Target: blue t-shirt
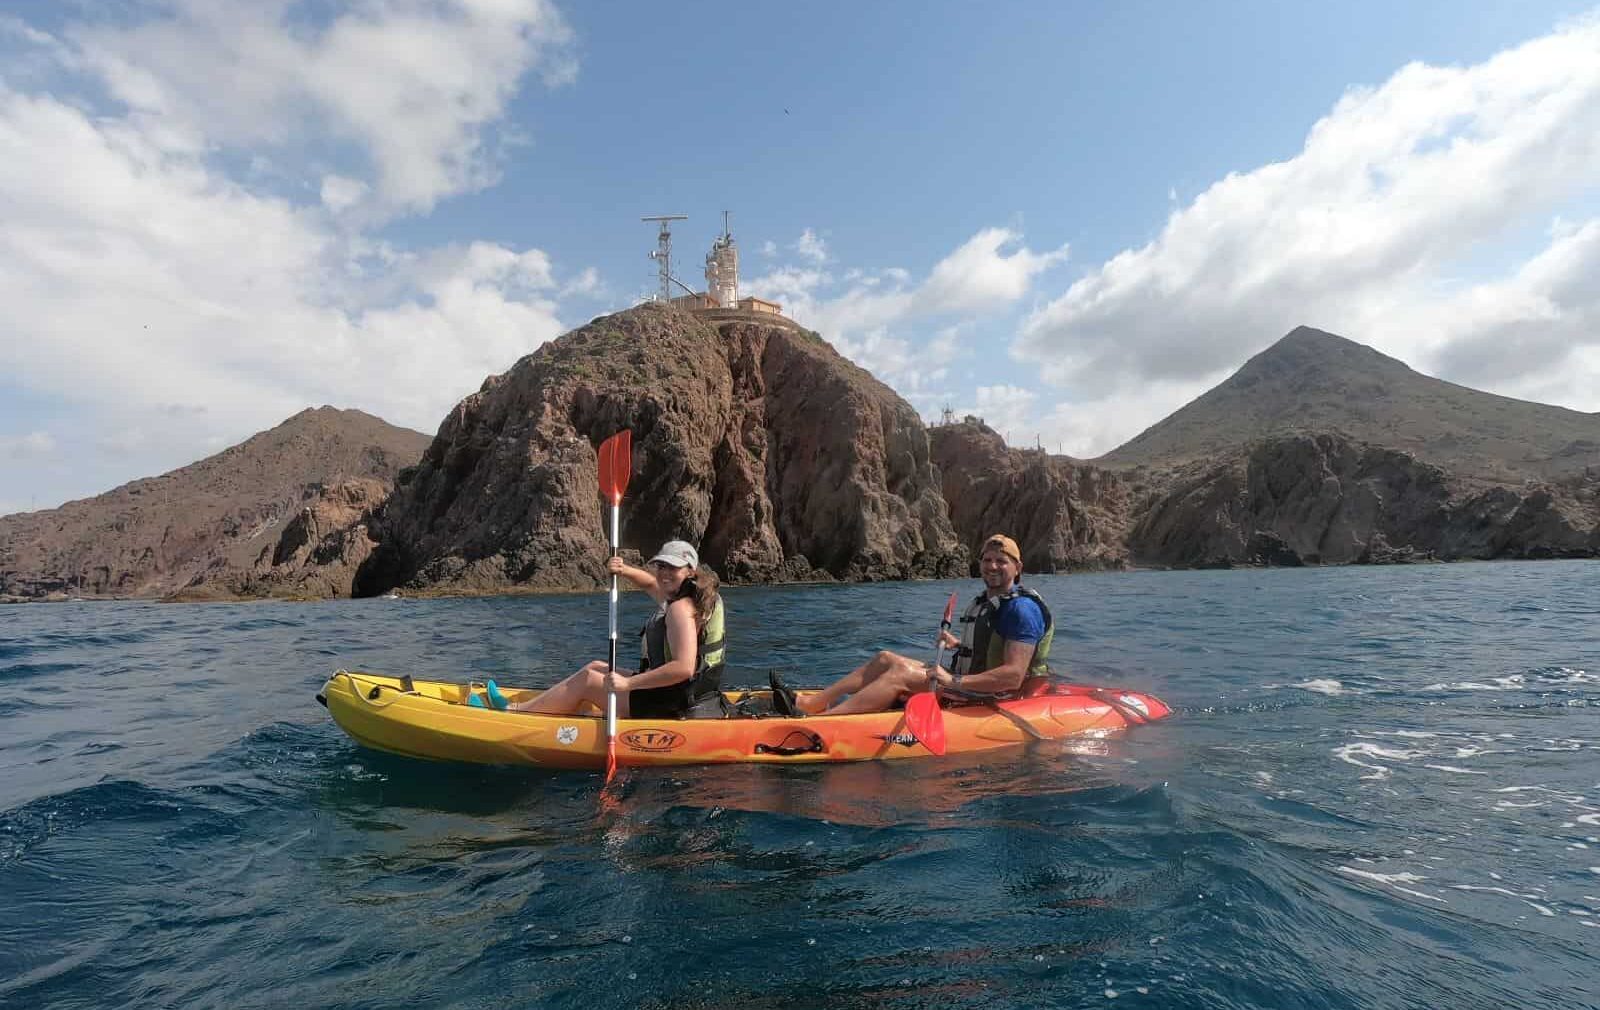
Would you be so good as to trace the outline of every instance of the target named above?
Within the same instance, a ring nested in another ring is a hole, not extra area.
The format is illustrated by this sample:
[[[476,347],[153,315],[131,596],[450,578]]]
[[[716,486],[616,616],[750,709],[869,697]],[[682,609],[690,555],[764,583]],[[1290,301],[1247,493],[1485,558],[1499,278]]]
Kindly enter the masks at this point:
[[[1003,606],[993,620],[993,628],[1005,641],[1036,645],[1043,637],[1046,627],[1043,611],[1034,600],[1025,596],[1019,596]]]

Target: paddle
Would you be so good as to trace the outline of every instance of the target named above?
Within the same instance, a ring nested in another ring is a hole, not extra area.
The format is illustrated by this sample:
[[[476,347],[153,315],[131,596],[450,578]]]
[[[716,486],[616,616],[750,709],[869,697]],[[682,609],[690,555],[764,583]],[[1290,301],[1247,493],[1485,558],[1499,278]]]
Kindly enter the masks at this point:
[[[946,753],[946,737],[942,713],[936,692],[929,690],[912,695],[905,707],[907,728],[933,755],[940,756]],[[937,670],[942,664],[944,634],[950,628],[958,595],[953,592],[949,597],[940,626],[940,632],[936,639],[936,654],[933,669]]]
[[[625,429],[606,439],[600,446],[598,464],[600,493],[610,504],[610,544],[612,556],[618,554],[620,534],[620,504],[631,474],[631,432]],[[608,686],[606,726],[606,768],[605,781],[608,785],[616,771],[616,695]],[[619,590],[618,575],[612,573],[609,594],[609,643],[608,668],[612,673],[616,670]]]

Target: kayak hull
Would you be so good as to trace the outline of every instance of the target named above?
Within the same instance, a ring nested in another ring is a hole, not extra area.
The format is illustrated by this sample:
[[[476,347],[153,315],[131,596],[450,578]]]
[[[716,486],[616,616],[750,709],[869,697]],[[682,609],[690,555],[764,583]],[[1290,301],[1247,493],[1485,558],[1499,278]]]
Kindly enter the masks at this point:
[[[605,720],[599,715],[542,715],[467,706],[467,685],[340,670],[331,675],[317,696],[343,731],[368,748],[417,758],[483,764],[588,769],[605,766]],[[908,729],[903,710],[858,715],[750,718],[619,719],[616,751],[621,767],[731,763],[810,763],[923,758],[932,754]],[[1107,735],[1168,716],[1170,709],[1156,698],[1135,692],[1074,685],[1053,685],[1035,696],[991,704],[956,705],[943,710],[948,752],[965,753],[1015,746],[1031,740]],[[537,695],[534,690],[504,690],[513,702]],[[730,703],[767,692],[724,692]]]

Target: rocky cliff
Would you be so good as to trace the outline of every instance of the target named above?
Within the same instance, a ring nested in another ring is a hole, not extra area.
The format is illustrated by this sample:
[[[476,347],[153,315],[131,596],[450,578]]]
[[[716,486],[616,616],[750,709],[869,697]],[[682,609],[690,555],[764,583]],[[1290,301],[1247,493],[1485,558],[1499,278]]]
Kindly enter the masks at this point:
[[[1006,447],[996,433],[971,421],[930,431],[953,521],[969,549],[992,530],[1010,531],[1024,548],[1028,570],[1045,571],[1132,565],[1168,567],[1374,563],[1426,560],[1600,556],[1600,416],[1510,399],[1433,379],[1364,345],[1302,326],[1247,362],[1236,374],[1118,449],[1091,462]]]
[[[942,489],[953,523],[974,560],[984,538],[999,531],[1014,537],[1024,552],[1024,570],[1036,572],[1118,569],[1129,565],[1127,533],[1132,521],[1133,489],[1116,473],[1064,456],[1051,456],[1041,451],[1008,448],[999,434],[970,416],[960,423],[933,427],[929,432],[934,458],[942,477]]]
[[[432,440],[354,411],[313,410],[193,466],[57,509],[0,518],[0,600],[82,596],[210,598],[365,595],[391,590],[457,593],[597,587],[607,549],[595,468],[598,442],[626,426],[634,433],[634,469],[624,509],[624,549],[643,552],[674,536],[699,543],[703,560],[729,580],[879,579],[966,574],[982,537],[999,530],[1018,538],[1029,572],[1114,568],[1371,563],[1436,559],[1600,556],[1600,416],[1517,401],[1444,383],[1341,337],[1301,327],[1246,363],[1234,376],[1117,450],[1093,462],[1011,448],[977,420],[927,429],[907,402],[792,321],[736,312],[702,314],[649,305],[597,319],[530,354],[457,405]]]
[[[1600,480],[1579,477],[1551,483],[1485,487],[1480,480],[1466,480],[1404,452],[1363,443],[1338,433],[1268,437],[1229,459],[1191,467],[1168,476],[1164,488],[1146,502],[1129,537],[1130,552],[1138,564],[1184,567],[1373,563],[1402,561],[1600,556]]]
[[[0,517],[0,596],[23,599],[58,597],[231,598],[267,588],[258,576],[282,548],[280,538],[307,509],[324,511],[350,495],[340,487],[355,480],[365,501],[380,499],[400,469],[419,458],[428,438],[358,411],[324,407],[305,411],[222,452],[162,476],[135,481],[94,498],[70,502],[60,508]],[[286,573],[270,585],[276,592],[339,595],[350,588],[330,571],[319,571],[304,590]]]
[[[539,348],[456,406],[417,466],[400,475],[397,489],[370,521],[379,546],[361,567],[354,592],[371,595],[394,587],[447,592],[599,586],[607,551],[596,469],[596,446],[623,427],[633,432],[634,468],[623,510],[623,546],[644,552],[675,536],[699,543],[703,562],[735,581],[771,581],[799,578],[883,579],[950,574],[965,569],[966,557],[945,512],[922,423],[911,406],[814,335],[784,320],[725,314],[714,319],[651,303],[597,320]]]
[[[1273,565],[1600,555],[1600,416],[1515,400],[1422,375],[1382,353],[1332,334],[1302,326],[1245,363],[1236,374],[1095,463],[1120,469],[1148,486],[1127,543],[1134,561],[1143,565]]]

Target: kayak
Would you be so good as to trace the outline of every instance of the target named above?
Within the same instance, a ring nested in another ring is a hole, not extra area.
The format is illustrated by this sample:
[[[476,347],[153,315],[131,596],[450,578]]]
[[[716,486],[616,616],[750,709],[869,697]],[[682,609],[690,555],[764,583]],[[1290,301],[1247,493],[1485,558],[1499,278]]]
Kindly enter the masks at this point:
[[[546,715],[476,707],[466,704],[471,685],[340,670],[331,675],[316,696],[340,727],[361,746],[416,758],[487,764],[576,769],[603,768],[606,756],[605,719],[600,715]],[[639,766],[735,763],[806,763],[918,758],[933,754],[908,728],[904,710],[868,714],[617,720],[617,764]],[[1040,681],[1028,697],[996,702],[952,703],[942,711],[948,753],[974,752],[1076,736],[1104,736],[1167,717],[1171,709],[1154,697],[1133,691]],[[770,711],[769,691],[723,691],[721,712]],[[501,689],[513,703],[537,696],[537,689]]]

